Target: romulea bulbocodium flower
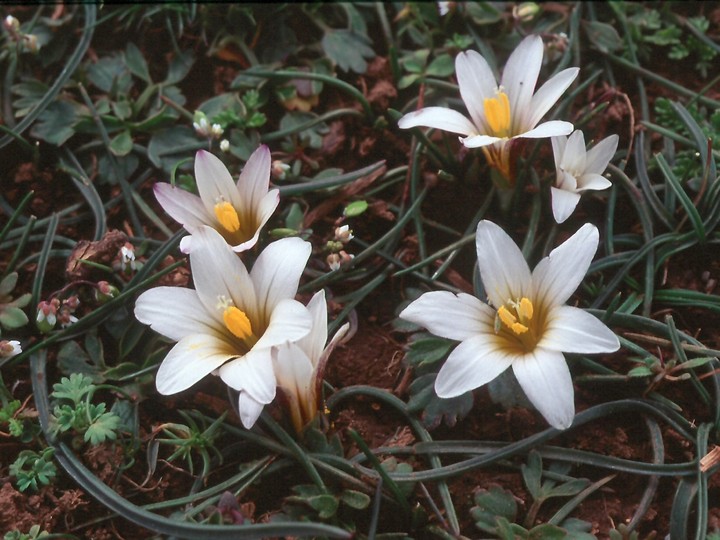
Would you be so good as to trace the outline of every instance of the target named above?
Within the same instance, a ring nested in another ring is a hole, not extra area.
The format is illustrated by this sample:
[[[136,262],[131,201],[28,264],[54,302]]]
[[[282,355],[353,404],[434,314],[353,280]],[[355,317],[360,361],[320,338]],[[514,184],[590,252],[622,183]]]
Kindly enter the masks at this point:
[[[402,311],[400,317],[427,328],[433,334],[461,342],[450,354],[438,374],[435,385],[436,394],[442,398],[455,397],[490,382],[510,367],[527,397],[553,427],[564,429],[571,425],[574,415],[574,392],[571,376],[562,352],[586,354],[612,352],[619,348],[619,339],[604,323],[582,309],[564,304],[583,280],[598,246],[599,236],[597,228],[590,224],[585,225],[538,263],[532,273],[519,248],[500,227],[490,221],[481,221],[477,227],[476,242],[479,269],[488,300],[487,304],[472,295],[438,291],[425,293]]]

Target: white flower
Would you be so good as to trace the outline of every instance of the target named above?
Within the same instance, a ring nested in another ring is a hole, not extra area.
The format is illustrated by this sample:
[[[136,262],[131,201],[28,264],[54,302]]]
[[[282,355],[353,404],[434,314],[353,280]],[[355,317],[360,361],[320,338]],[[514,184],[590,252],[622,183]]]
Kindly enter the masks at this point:
[[[611,182],[602,175],[616,151],[619,139],[618,135],[612,135],[604,139],[589,151],[586,151],[584,136],[581,130],[577,130],[568,137],[561,136],[551,138],[556,169],[556,183],[551,188],[552,210],[556,222],[562,223],[572,214],[580,199],[580,192],[587,190],[601,190],[612,186]]]
[[[223,139],[220,143],[219,147],[222,152],[228,152],[230,149],[230,144],[228,140],[227,139]]]
[[[120,248],[120,267],[122,272],[136,271],[137,267],[136,258],[133,245],[127,242]]]
[[[254,424],[264,405],[272,401],[276,390],[271,351],[272,347],[302,338],[311,330],[312,320],[307,308],[294,299],[301,275],[311,251],[310,244],[298,238],[286,238],[269,244],[258,257],[250,273],[217,232],[207,226],[196,230],[190,260],[195,290],[175,287],[158,287],[144,292],[136,302],[135,315],[140,322],[150,325],[154,330],[177,343],[162,362],[156,377],[156,387],[161,394],[173,394],[186,389],[216,370],[224,382],[239,392],[239,410],[243,425],[249,428]]]
[[[488,221],[481,221],[477,229],[476,242],[479,269],[489,302],[485,304],[473,296],[442,291],[425,293],[402,312],[400,317],[425,327],[434,334],[461,342],[451,353],[439,372],[435,385],[436,394],[442,398],[454,397],[488,383],[510,367],[527,397],[553,427],[564,429],[571,425],[574,416],[573,383],[562,352],[590,354],[609,352],[619,349],[619,341],[613,332],[599,320],[582,309],[564,305],[583,279],[598,246],[599,236],[596,227],[587,223],[570,238],[539,262],[532,273],[517,246],[501,228]]]
[[[155,196],[165,211],[177,221],[192,235],[204,224],[218,231],[235,252],[241,252],[251,248],[256,244],[261,229],[267,222],[279,203],[279,193],[277,189],[269,190],[270,162],[270,150],[262,144],[249,158],[236,184],[220,159],[202,149],[196,153],[195,172],[199,197],[165,183],[157,183],[154,188]],[[191,237],[184,237],[180,245],[182,252],[189,253],[192,248]]]
[[[540,138],[569,134],[573,128],[572,123],[561,121],[550,121],[537,125],[543,117],[577,76],[579,68],[566,68],[546,82],[538,91],[534,91],[542,63],[543,41],[538,35],[530,35],[523,40],[509,57],[499,84],[486,60],[476,51],[461,52],[456,58],[455,65],[460,93],[470,115],[470,119],[455,110],[442,107],[428,107],[405,115],[399,122],[399,127],[406,129],[419,126],[435,128],[461,134],[461,141],[466,147],[475,148],[482,147],[490,165],[498,169],[506,178],[511,179],[510,147],[507,143],[516,138]]]
[[[0,340],[0,358],[11,358],[21,353],[22,349],[20,342],[17,340]]]
[[[273,360],[278,387],[281,389],[286,400],[293,424],[298,433],[315,417],[321,402],[321,386],[325,365],[330,354],[338,342],[346,333],[349,325],[345,324],[338,330],[326,348],[327,334],[327,307],[324,291],[318,291],[306,306],[312,315],[313,322],[312,329],[308,335],[295,342],[274,348]]]

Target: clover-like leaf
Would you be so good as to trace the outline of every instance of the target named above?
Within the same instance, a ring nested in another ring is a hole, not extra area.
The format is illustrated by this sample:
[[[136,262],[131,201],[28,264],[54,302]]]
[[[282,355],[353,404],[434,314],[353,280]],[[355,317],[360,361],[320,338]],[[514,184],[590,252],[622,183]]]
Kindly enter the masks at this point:
[[[325,52],[343,71],[347,71],[351,70],[360,74],[366,73],[367,65],[366,59],[375,58],[375,53],[371,47],[370,42],[368,38],[351,30],[343,29],[326,31],[321,43]]]

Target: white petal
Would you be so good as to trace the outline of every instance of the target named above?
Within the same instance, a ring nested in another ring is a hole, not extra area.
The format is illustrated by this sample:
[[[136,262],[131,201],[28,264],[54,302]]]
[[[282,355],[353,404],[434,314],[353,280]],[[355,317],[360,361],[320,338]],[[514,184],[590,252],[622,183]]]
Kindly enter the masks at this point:
[[[246,392],[255,400],[262,404],[266,404],[272,401],[276,392],[276,380],[272,362],[271,349],[254,349],[243,356],[232,360],[220,367],[219,374],[223,381],[232,388],[241,392]]]
[[[525,119],[527,123],[525,128],[530,128],[536,125],[553,105],[557,102],[560,97],[576,78],[579,72],[579,68],[568,68],[559,73],[554,76],[541,86],[532,98],[529,108],[529,115]]]
[[[605,170],[616,152],[619,140],[618,135],[613,134],[601,141],[587,152],[586,172],[593,173],[602,174]]]
[[[578,181],[573,174],[561,169],[556,180],[556,188],[569,192],[576,192],[578,185]]]
[[[584,136],[582,130],[577,130],[572,133],[568,139],[561,165],[561,168],[575,175],[580,175],[585,171],[586,157],[586,152]]]
[[[204,335],[196,333],[180,340],[170,351],[161,364],[156,376],[156,385],[159,392],[165,395],[173,394],[188,388],[233,358],[234,352],[229,344],[212,335]]]
[[[620,345],[617,336],[601,321],[589,313],[581,309],[569,306],[560,306],[552,311],[551,317],[538,347],[558,351],[587,354],[613,352],[619,349]]]
[[[510,237],[497,225],[485,219],[478,224],[476,236],[476,244],[479,270],[486,293],[490,302],[496,309],[509,300],[515,300],[530,293],[531,281],[531,276],[529,268],[520,250]]]
[[[557,223],[563,223],[573,212],[580,200],[580,194],[572,191],[569,191],[551,186],[551,198],[553,217]]]
[[[512,133],[516,134],[534,125],[527,122],[531,114],[530,107],[533,94],[542,62],[544,45],[541,38],[537,35],[531,35],[522,40],[510,56],[503,71],[501,84],[508,96],[511,111]]]
[[[565,121],[547,121],[528,131],[514,136],[517,138],[543,138],[570,134],[573,130],[573,124]]]
[[[246,241],[232,247],[234,252],[239,253],[248,250],[255,246],[259,237],[261,230],[273,214],[279,203],[279,190],[275,189],[266,193],[265,197],[262,198],[258,207],[254,208],[251,219],[254,219],[256,228],[252,238]]]
[[[324,290],[319,290],[311,299],[308,303],[307,307],[312,319],[312,326],[311,331],[297,342],[299,347],[307,354],[314,366],[321,357],[327,341],[328,333],[327,325],[328,325],[327,305]]]
[[[434,128],[464,135],[469,135],[477,132],[477,128],[470,120],[460,113],[452,109],[441,107],[427,107],[407,114],[399,120],[398,125],[401,129],[407,129],[421,126]]]
[[[460,343],[451,353],[439,372],[435,384],[435,391],[440,398],[448,398],[455,397],[481,386],[493,380],[510,366],[516,355],[505,352],[498,344],[495,336],[479,335]]]
[[[255,400],[246,392],[240,392],[238,400],[238,408],[243,426],[247,429],[252,428],[261,414],[265,405]]]
[[[506,139],[487,135],[472,135],[464,138],[460,138],[462,144],[468,148],[477,148],[490,145],[494,143],[500,142]]]
[[[248,210],[258,208],[262,200],[266,195],[268,191],[271,168],[271,155],[270,151],[266,145],[260,145],[251,155],[245,165],[239,177],[236,185],[240,200],[240,207],[244,210],[243,214],[246,214]]]
[[[218,307],[221,297],[231,300],[234,306],[246,313],[253,324],[258,324],[257,317],[255,289],[246,269],[240,260],[217,231],[209,227],[202,227],[193,234],[192,249],[190,256],[191,269],[197,293],[207,312],[213,315],[222,327],[222,309]]]
[[[254,348],[268,348],[288,342],[294,342],[308,334],[312,326],[312,318],[307,308],[295,300],[286,298],[282,299],[278,302],[270,315],[269,323],[262,336],[255,345]]]
[[[139,296],[135,305],[134,315],[141,323],[150,325],[153,330],[174,341],[178,341],[187,336],[200,333],[212,335],[216,333],[214,322],[208,315],[195,290],[177,287],[157,287],[146,291]]]
[[[461,96],[469,112],[474,124],[478,128],[482,127],[483,131],[488,131],[485,120],[484,107],[484,98],[494,98],[498,87],[496,78],[486,60],[478,52],[470,50],[457,55],[455,62],[456,74]]]
[[[304,351],[294,344],[274,348],[273,361],[277,382],[277,386],[283,388],[285,392],[293,396],[297,396],[299,400],[303,400],[308,397],[312,385],[314,384],[313,377],[314,368],[311,361],[304,352]]]
[[[183,237],[180,242],[179,247],[180,251],[185,254],[189,254],[192,250],[192,235],[188,235],[188,236]]]
[[[286,238],[270,243],[258,257],[250,273],[257,295],[257,307],[260,317],[264,320],[268,320],[270,314],[276,305],[281,299],[292,298],[296,295],[299,281],[311,252],[311,244],[299,238]]]
[[[585,174],[576,180],[578,180],[578,185],[577,189],[580,191],[589,190],[603,190],[612,186],[612,183],[605,177],[599,174]]]
[[[212,154],[204,150],[200,150],[196,153],[195,166],[195,174],[198,191],[203,203],[209,214],[214,216],[214,205],[221,200],[229,202],[236,208],[242,208],[242,204],[235,184],[228,170],[221,160]]]
[[[595,254],[599,241],[599,234],[597,228],[589,223],[582,226],[577,232],[538,263],[533,272],[532,279],[536,298],[539,303],[547,308],[564,304],[582,281]]]
[[[555,136],[551,137],[551,141],[556,169],[560,169],[561,165],[565,148],[567,144],[567,137],[563,136]]]
[[[175,220],[186,228],[190,232],[203,225],[212,225],[213,221],[210,218],[204,205],[199,197],[179,188],[175,187],[168,183],[156,183],[153,188],[155,196],[162,208]]]
[[[526,355],[522,358],[513,362],[513,371],[521,387],[530,401],[550,424],[557,429],[566,429],[571,425],[575,414],[574,399],[574,391],[570,372],[562,353],[536,348],[534,352]]]
[[[456,295],[448,291],[433,291],[425,293],[410,304],[400,313],[399,317],[423,327],[435,335],[445,338],[461,341],[469,339],[488,329],[493,329],[495,312],[488,306],[473,296],[463,293]]]

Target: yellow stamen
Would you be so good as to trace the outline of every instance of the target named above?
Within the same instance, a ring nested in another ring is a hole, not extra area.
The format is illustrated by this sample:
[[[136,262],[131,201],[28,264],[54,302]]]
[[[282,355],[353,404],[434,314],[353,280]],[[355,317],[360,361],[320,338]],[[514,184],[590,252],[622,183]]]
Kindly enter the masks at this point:
[[[498,315],[503,323],[507,326],[510,327],[517,323],[517,318],[513,315],[510,312],[505,306],[501,306],[498,310]]]
[[[223,314],[223,319],[226,326],[231,333],[240,339],[243,340],[252,335],[252,328],[250,320],[245,313],[236,307],[232,306],[225,307]]]
[[[226,229],[228,232],[233,233],[240,229],[240,223],[238,214],[234,207],[228,201],[220,201],[214,207],[214,211],[216,216],[222,227]]]
[[[510,326],[510,327],[513,332],[517,335],[521,335],[529,330],[528,327],[520,323],[515,323]]]
[[[533,304],[528,298],[524,297],[520,301],[517,310],[518,315],[521,321],[528,321],[532,319],[533,315]]]
[[[510,129],[511,111],[508,96],[502,90],[498,90],[496,98],[484,98],[484,105],[485,117],[494,135],[499,136],[508,136]]]

